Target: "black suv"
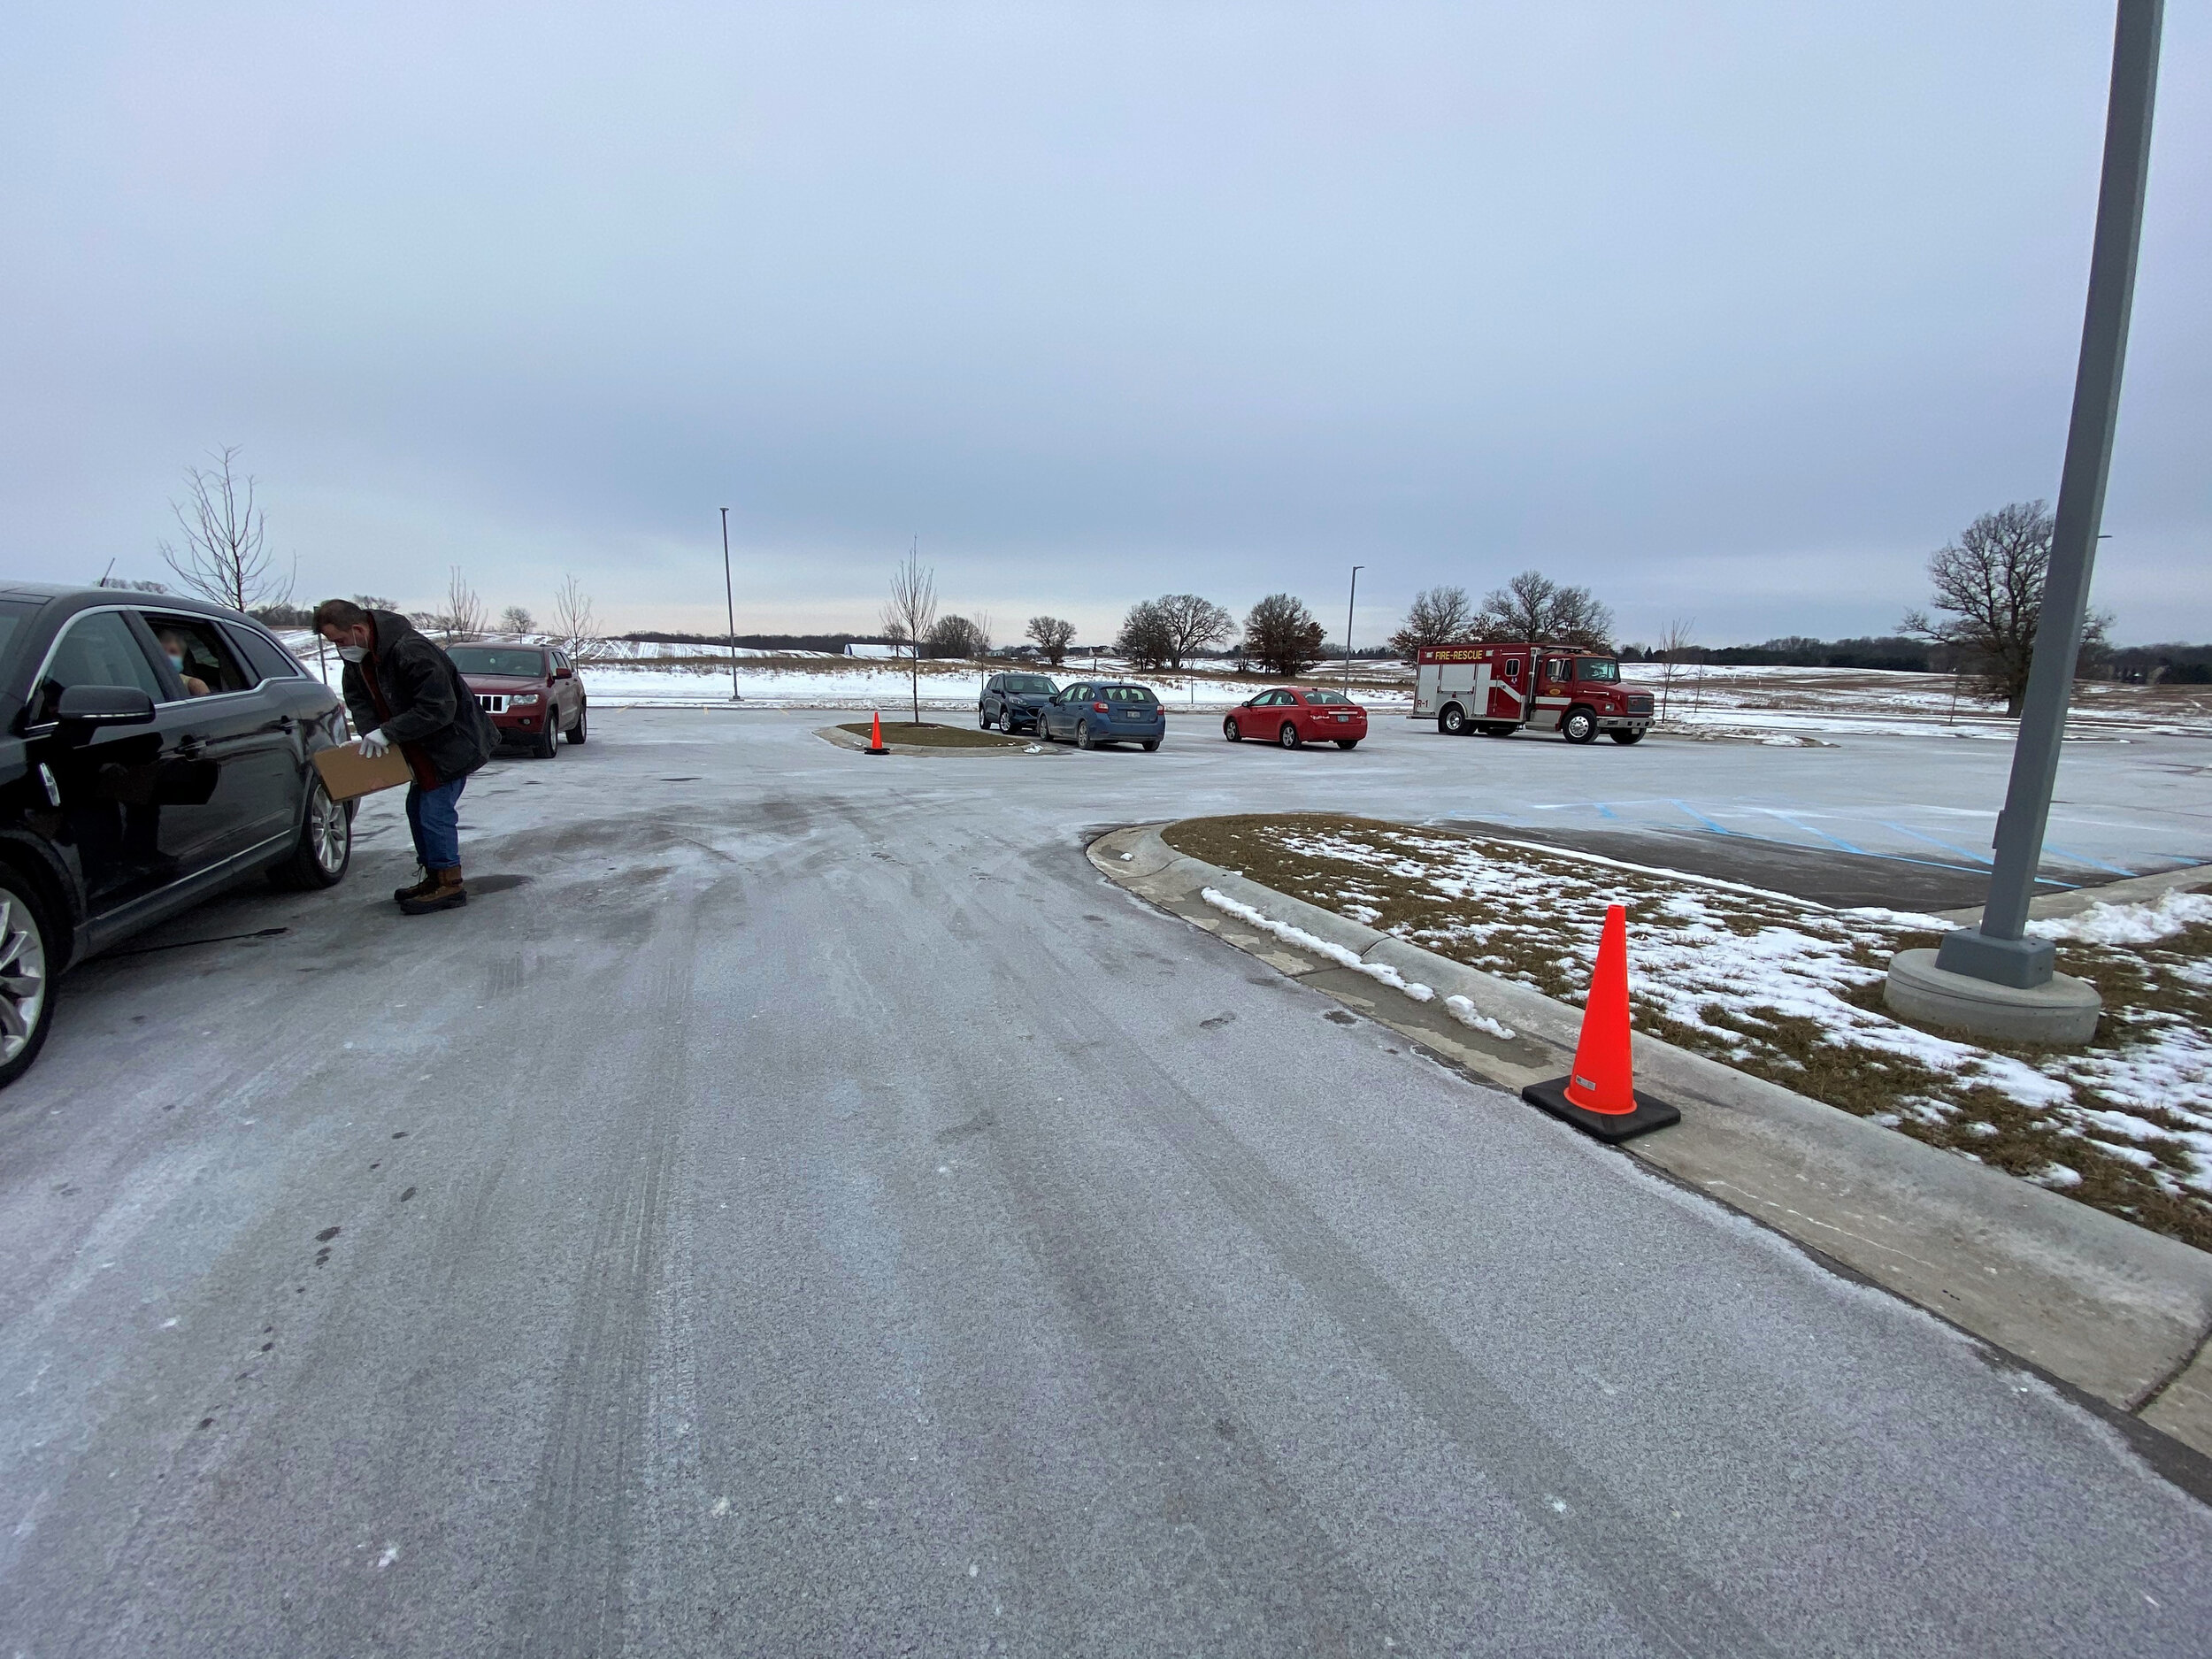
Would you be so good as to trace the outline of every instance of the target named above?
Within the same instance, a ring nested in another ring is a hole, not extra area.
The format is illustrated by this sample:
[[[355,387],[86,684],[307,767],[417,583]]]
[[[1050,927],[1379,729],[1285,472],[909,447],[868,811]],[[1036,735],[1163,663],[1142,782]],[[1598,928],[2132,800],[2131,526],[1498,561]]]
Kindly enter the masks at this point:
[[[266,872],[288,886],[324,888],[341,881],[350,862],[351,810],[331,802],[309,757],[347,738],[341,701],[271,634],[242,614],[192,599],[111,588],[81,589],[19,583],[0,585],[0,1087],[32,1064],[47,1034],[61,970],[238,881]]]
[[[1040,673],[1006,672],[991,675],[981,693],[979,704],[979,726],[987,730],[995,726],[1010,733],[1024,729],[1038,730],[1039,710],[1058,689],[1052,680]]]

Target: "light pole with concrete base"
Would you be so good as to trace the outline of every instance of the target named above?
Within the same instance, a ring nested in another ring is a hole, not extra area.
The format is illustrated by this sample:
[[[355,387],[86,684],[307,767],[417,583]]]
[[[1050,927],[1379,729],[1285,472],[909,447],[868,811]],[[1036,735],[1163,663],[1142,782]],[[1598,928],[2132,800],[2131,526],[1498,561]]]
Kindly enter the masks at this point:
[[[2055,972],[2052,943],[2025,935],[2083,630],[2114,434],[2140,234],[2162,15],[2162,0],[2119,0],[2106,138],[2083,337],[2051,547],[2030,674],[2006,802],[1998,821],[1991,887],[1979,926],[1948,933],[1939,949],[1900,952],[1890,967],[1884,1001],[1898,1013],[2001,1039],[2079,1044],[2093,1036],[2101,1008],[2098,994],[2086,981]]]

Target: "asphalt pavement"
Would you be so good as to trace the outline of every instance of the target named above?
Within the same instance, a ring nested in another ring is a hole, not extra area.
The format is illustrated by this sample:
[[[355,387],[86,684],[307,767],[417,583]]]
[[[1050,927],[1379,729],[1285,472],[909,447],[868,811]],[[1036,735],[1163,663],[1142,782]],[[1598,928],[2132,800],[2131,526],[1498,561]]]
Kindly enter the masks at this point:
[[[1101,881],[1079,849],[1102,827],[1200,812],[1325,808],[1401,818],[1681,828],[1652,802],[1788,841],[1808,825],[1877,858],[1994,811],[2007,756],[1993,743],[1869,736],[1824,749],[1456,741],[1390,727],[1356,753],[1232,749],[1187,718],[1159,753],[867,758],[811,736],[821,715],[594,710],[592,742],[551,761],[500,760],[464,796],[469,909],[411,921],[385,895],[411,872],[396,800],[368,804],[354,876],[334,894],[226,898],[71,976],[46,1055],[0,1108],[0,1652],[52,1655],[1171,1654],[2202,1654],[2212,1629],[2212,1513],[2147,1467],[2108,1425],[1936,1321],[1409,1050],[1402,1040]],[[2195,741],[2069,747],[2065,846],[2117,870],[2212,856],[2212,786]]]

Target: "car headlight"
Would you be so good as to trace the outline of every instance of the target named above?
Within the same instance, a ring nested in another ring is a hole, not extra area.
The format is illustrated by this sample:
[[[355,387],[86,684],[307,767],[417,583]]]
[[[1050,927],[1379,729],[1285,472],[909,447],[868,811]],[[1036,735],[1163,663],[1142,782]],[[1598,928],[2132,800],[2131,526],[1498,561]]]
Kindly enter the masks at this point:
[[[543,701],[541,694],[533,692],[513,695],[509,698],[509,707],[524,707],[535,706]]]

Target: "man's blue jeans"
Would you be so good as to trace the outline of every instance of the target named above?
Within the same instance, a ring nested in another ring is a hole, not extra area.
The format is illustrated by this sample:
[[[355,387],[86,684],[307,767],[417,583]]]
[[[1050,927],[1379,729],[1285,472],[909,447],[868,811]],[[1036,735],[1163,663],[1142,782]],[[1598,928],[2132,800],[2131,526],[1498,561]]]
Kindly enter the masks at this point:
[[[465,776],[429,790],[411,783],[404,805],[419,861],[427,872],[457,868],[461,863],[458,839],[457,803],[465,783]]]

